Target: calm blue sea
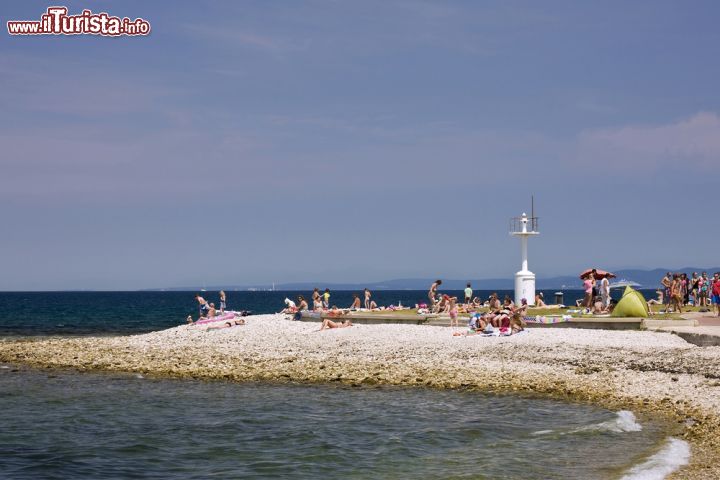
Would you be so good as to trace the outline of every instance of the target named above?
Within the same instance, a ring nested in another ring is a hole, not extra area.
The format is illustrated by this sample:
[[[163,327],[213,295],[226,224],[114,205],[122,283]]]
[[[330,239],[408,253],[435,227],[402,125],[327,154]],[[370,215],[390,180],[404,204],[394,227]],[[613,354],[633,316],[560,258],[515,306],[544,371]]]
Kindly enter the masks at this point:
[[[658,454],[668,449],[667,426],[653,421],[635,419],[631,412],[615,412],[591,406],[513,396],[494,396],[467,392],[384,387],[366,388],[327,386],[243,384],[143,378],[139,375],[89,374],[27,370],[0,364],[0,406],[4,414],[0,434],[0,476],[5,479],[95,479],[162,478],[174,479],[303,478],[546,479],[617,479],[634,467],[648,473],[642,465],[649,457],[652,465],[678,457],[675,451]]]
[[[687,443],[670,438],[670,426],[651,420],[636,420],[631,412],[614,412],[586,405],[513,396],[496,396],[465,392],[419,389],[231,383],[145,378],[141,375],[80,373],[30,369],[0,363],[0,409],[4,414],[0,435],[0,477],[10,479],[100,479],[151,478],[189,479],[282,478],[397,478],[546,479],[662,478],[689,458]],[[21,292],[0,294],[0,341],[20,335],[110,335],[139,333],[176,326],[197,312],[192,292]],[[265,313],[280,311],[284,298],[310,292],[228,292],[229,308]],[[425,299],[425,291],[377,291],[373,297],[381,304],[414,304]],[[331,303],[349,306],[352,292],[332,292]],[[566,292],[565,303],[572,303],[581,292]],[[217,300],[217,292],[205,292],[206,299]]]
[[[185,322],[188,315],[198,316],[197,303],[194,299],[194,292],[0,292],[0,336],[73,335],[100,335],[131,334],[166,329]],[[274,313],[284,309],[283,299],[287,297],[296,300],[298,295],[303,295],[306,299],[311,297],[311,291],[277,291],[271,292],[227,291],[228,309],[249,310],[257,314]],[[373,299],[380,305],[398,304],[411,305],[426,301],[426,292],[410,290],[373,291]],[[331,303],[346,308],[352,303],[352,291],[333,291],[331,295]],[[564,303],[572,306],[583,293],[577,290],[564,291]],[[219,306],[218,292],[202,292],[204,297]],[[553,302],[554,290],[543,291],[547,302]],[[481,290],[474,293],[486,299],[493,291]],[[497,290],[500,297],[514,294],[508,290]],[[443,291],[462,298],[462,291]],[[647,299],[654,295],[654,291],[643,291]],[[613,295],[621,295],[621,291],[614,291]]]

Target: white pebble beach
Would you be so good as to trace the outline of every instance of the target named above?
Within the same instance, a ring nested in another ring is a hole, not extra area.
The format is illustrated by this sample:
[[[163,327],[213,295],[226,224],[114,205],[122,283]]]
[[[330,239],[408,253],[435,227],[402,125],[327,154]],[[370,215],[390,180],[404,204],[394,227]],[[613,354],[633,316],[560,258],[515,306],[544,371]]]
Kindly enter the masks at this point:
[[[34,366],[104,371],[122,371],[165,376],[250,381],[339,382],[356,385],[402,385],[441,388],[469,388],[487,392],[532,394],[592,403],[612,408],[628,408],[641,414],[662,415],[678,422],[678,434],[690,442],[694,451],[690,465],[675,473],[673,478],[720,478],[718,461],[720,421],[720,347],[697,347],[670,333],[554,328],[536,328],[508,337],[456,336],[452,334],[466,331],[461,328],[394,324],[364,325],[318,331],[319,323],[294,322],[281,315],[261,315],[246,317],[246,325],[210,330],[204,325],[184,325],[162,331],[130,336],[0,341],[0,361]]]

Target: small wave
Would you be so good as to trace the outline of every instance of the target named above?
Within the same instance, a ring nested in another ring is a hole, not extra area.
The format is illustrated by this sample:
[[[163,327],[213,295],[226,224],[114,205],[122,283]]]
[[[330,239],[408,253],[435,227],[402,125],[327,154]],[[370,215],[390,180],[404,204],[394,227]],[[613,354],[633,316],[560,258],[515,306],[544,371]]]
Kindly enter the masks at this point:
[[[139,379],[143,379],[145,378],[144,376],[140,374],[137,374],[136,373],[135,378]]]
[[[688,443],[682,440],[670,437],[662,449],[642,463],[633,467],[623,476],[621,480],[661,480],[670,474],[689,462],[690,454],[690,447]]]
[[[637,432],[642,430],[642,426],[637,422],[635,416],[632,412],[625,410],[617,412],[617,413],[615,418],[607,421],[573,430],[573,432],[592,431],[602,431],[618,433],[629,432]]]
[[[637,422],[634,413],[624,410],[617,412],[615,418],[596,424],[585,426],[562,432],[557,432],[554,430],[546,430],[536,431],[531,434],[536,435],[544,435],[554,433],[562,435],[585,432],[611,432],[615,433],[632,432],[637,432],[642,430],[642,426]]]

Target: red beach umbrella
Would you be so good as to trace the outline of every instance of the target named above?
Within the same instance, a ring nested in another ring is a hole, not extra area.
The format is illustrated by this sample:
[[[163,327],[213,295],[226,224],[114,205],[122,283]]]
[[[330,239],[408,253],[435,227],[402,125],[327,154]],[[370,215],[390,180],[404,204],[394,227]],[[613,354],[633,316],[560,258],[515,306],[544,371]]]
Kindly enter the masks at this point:
[[[600,269],[596,269],[595,279],[601,279],[606,277],[609,278],[616,278],[616,275],[610,272],[605,271]],[[589,276],[593,269],[587,269],[580,274],[580,279],[584,279]]]

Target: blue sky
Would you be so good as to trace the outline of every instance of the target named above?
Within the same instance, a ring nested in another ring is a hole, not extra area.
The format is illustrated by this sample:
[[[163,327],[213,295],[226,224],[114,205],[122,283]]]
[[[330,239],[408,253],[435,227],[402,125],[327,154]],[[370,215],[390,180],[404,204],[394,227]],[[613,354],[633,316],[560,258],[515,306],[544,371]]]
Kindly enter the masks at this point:
[[[72,15],[86,8],[150,21],[153,32],[147,37],[0,37],[0,260],[3,266],[0,290],[93,288],[112,289],[294,281],[369,281],[402,277],[482,278],[511,276],[519,267],[519,243],[507,234],[508,218],[527,210],[534,193],[543,234],[530,242],[530,266],[539,276],[572,273],[594,264],[602,268],[712,266],[718,263],[717,185],[720,178],[720,39],[718,2],[444,2],[402,1],[214,2],[65,2]],[[38,19],[50,4],[32,1],[2,2],[1,20]]]

